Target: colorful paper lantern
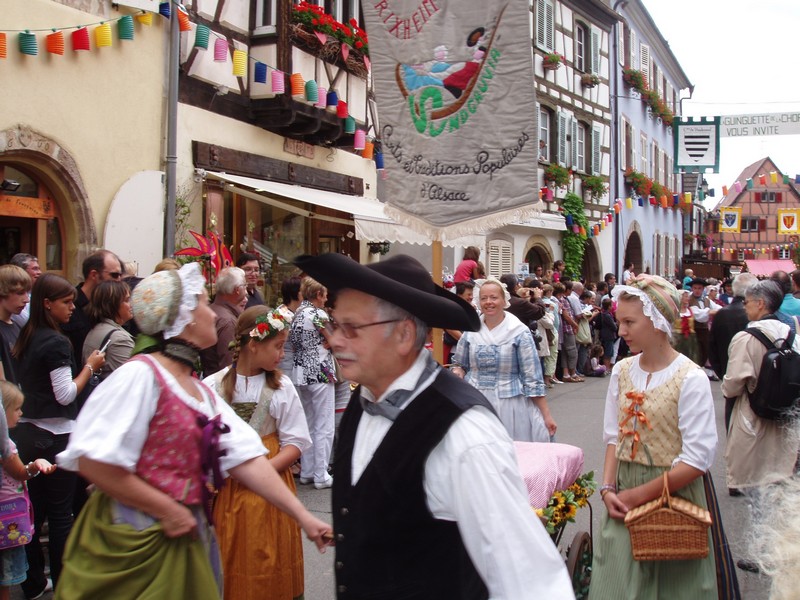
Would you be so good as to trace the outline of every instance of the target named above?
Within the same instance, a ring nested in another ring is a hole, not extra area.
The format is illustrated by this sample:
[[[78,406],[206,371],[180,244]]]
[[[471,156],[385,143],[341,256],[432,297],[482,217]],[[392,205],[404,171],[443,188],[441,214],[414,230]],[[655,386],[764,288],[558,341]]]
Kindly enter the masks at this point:
[[[38,55],[38,42],[35,34],[28,31],[19,33],[19,49],[22,54],[34,56]]]
[[[362,154],[362,158],[370,160],[374,157],[374,145],[372,141],[366,140]]]
[[[276,94],[281,94],[285,93],[285,77],[283,72],[278,70],[273,70],[271,74],[271,82],[272,92]]]
[[[766,185],[766,175],[764,174],[760,174],[759,177],[759,181],[760,185]]]
[[[377,151],[376,153],[375,151],[375,159],[376,169],[378,170],[382,170],[385,168],[384,161],[384,156],[382,152],[381,151]]]
[[[574,222],[573,220],[573,216],[571,214],[567,214],[566,216],[565,214],[565,221],[567,228],[571,228]]]
[[[202,24],[198,24],[195,31],[195,38],[194,47],[206,50],[208,49],[210,34],[210,30],[207,26]]]
[[[152,26],[153,16],[153,12],[142,11],[142,13],[137,15],[136,16],[137,21],[143,25],[148,26]]]
[[[741,182],[737,180],[734,185],[735,190],[737,194],[742,192],[742,187]]]
[[[684,195],[684,202],[687,204],[691,204],[692,202],[692,196],[691,192],[685,192]]]
[[[315,80],[311,79],[305,83],[305,96],[306,100],[310,103],[316,104],[319,100],[319,92],[317,84]]]
[[[247,53],[241,50],[234,50],[233,52],[232,65],[233,63],[232,72],[235,77],[245,77],[247,74]]]
[[[327,105],[327,89],[322,87],[318,87],[318,99],[315,105],[318,108],[325,109]]]
[[[366,135],[364,130],[360,129],[356,129],[354,136],[354,150],[359,151],[364,149],[366,141]]]
[[[754,183],[752,178],[748,178],[747,180],[746,178],[746,187],[748,190],[752,190],[754,186]]]
[[[267,71],[268,69],[266,64],[258,61],[256,61],[254,68],[254,81],[257,83],[266,84],[267,80]]]
[[[678,194],[673,194],[673,206],[678,206],[679,204],[680,198]]]
[[[214,47],[214,62],[226,62],[228,54],[228,44],[226,39],[217,37],[215,40]]]
[[[643,207],[644,205],[644,200],[642,196],[638,196],[637,201],[639,207]]]
[[[778,179],[778,175],[776,171],[772,171],[771,173],[770,171],[770,178],[772,183],[777,183]]]
[[[168,19],[171,17],[171,2],[161,2],[159,5],[159,14],[164,17]]]
[[[118,35],[119,39],[122,40],[130,41],[134,39],[134,28],[133,17],[130,15],[124,15],[117,21]]]
[[[337,104],[337,117],[344,119],[349,116],[349,112],[348,107],[346,102],[340,99]]]
[[[305,96],[305,81],[301,73],[294,73],[290,77],[291,96]]]
[[[627,210],[628,209],[632,209],[633,204],[632,199],[631,197],[627,197],[625,201]]]
[[[190,19],[188,13],[183,10],[179,7],[177,11],[176,15],[178,19],[179,27],[179,32],[186,32],[191,31],[191,24]]]
[[[789,174],[784,174],[783,177],[783,184],[788,184],[790,183],[790,179],[788,175]]]
[[[617,215],[620,211],[620,207],[621,208],[619,204],[615,203],[613,208],[616,214],[617,212]]]
[[[90,40],[88,28],[82,27],[71,33],[72,47],[74,51],[90,51]]]
[[[64,54],[65,46],[65,41],[63,31],[56,31],[46,36],[46,51],[51,54],[62,55]]]
[[[344,120],[344,130],[345,134],[355,134],[356,128],[356,123],[353,117],[348,116]]]
[[[722,188],[722,190],[723,196],[727,196],[729,191],[727,186],[723,185]]]
[[[112,35],[111,28],[109,23],[102,23],[94,29],[95,43],[97,47],[112,47]]]
[[[795,182],[796,184],[800,184],[800,174],[796,174],[795,178]]]
[[[4,59],[7,58],[7,36],[5,32],[0,32],[0,59]]]
[[[582,226],[580,226],[579,231],[580,235],[581,235],[585,237],[586,235],[586,229]]]
[[[327,108],[330,110],[335,110],[338,105],[338,96],[336,90],[329,90],[327,96]]]

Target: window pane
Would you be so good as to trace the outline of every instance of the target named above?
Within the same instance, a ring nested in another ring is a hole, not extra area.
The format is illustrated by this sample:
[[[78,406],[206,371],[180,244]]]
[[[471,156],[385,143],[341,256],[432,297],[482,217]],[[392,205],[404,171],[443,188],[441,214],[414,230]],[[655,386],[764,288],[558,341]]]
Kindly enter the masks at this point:
[[[549,161],[549,143],[550,121],[550,117],[549,112],[545,109],[541,109],[539,116],[539,156],[542,160]]]
[[[576,28],[576,53],[575,66],[578,71],[585,71],[585,51],[586,31],[584,27],[579,24]]]
[[[46,244],[46,270],[62,270],[62,242],[60,229],[58,219],[49,219],[47,223]]]
[[[579,124],[577,131],[577,167],[579,171],[584,172],[586,171],[586,164],[585,160],[586,150],[586,129],[583,125]]]

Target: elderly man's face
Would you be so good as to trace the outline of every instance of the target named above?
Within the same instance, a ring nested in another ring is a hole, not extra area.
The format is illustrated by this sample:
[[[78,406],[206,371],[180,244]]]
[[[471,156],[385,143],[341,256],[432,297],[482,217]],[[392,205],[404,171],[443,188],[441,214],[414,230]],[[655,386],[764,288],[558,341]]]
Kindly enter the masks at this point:
[[[26,267],[27,272],[31,278],[32,282],[35,282],[42,273],[38,260],[31,260]]]
[[[378,390],[382,391],[394,378],[392,365],[397,363],[397,342],[393,329],[398,323],[388,323],[358,328],[352,338],[345,337],[341,328],[334,331],[330,338],[331,348],[338,361],[345,379],[359,383],[373,391]],[[374,297],[356,290],[346,289],[338,292],[333,318],[338,323],[357,327],[386,320],[386,316],[382,315],[379,311]]]

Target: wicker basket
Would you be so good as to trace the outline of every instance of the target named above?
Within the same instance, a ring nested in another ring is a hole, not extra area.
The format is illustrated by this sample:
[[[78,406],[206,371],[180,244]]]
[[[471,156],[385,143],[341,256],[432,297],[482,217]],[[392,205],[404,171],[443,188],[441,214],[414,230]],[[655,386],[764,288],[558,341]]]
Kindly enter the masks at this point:
[[[664,485],[661,497],[631,510],[627,513],[624,522],[630,533],[633,558],[638,561],[669,560],[684,560],[704,558],[709,554],[708,529],[712,523],[709,511],[681,498],[669,496],[667,471],[664,475]]]

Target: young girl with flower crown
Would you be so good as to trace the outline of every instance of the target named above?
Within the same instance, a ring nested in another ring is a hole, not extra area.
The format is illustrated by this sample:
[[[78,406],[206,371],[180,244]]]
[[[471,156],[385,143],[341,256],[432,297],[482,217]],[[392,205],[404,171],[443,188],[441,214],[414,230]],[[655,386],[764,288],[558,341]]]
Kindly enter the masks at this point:
[[[311,444],[303,408],[293,384],[278,368],[291,322],[291,314],[285,310],[272,310],[264,306],[256,306],[243,311],[237,322],[232,365],[203,381],[214,389],[262,436],[262,440],[269,452],[269,460],[292,491],[296,490],[290,467]],[[300,528],[294,520],[234,480],[229,480],[216,499],[214,512],[224,577],[224,599],[229,600],[260,598],[271,600],[291,600],[302,597],[304,591],[303,552]]]

